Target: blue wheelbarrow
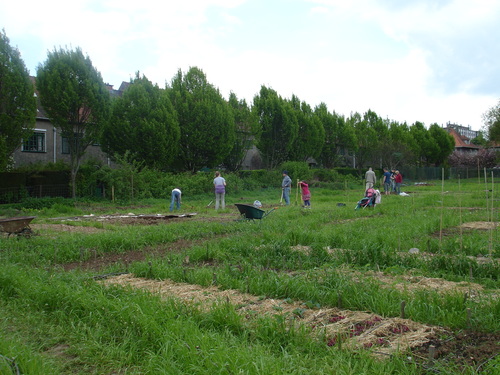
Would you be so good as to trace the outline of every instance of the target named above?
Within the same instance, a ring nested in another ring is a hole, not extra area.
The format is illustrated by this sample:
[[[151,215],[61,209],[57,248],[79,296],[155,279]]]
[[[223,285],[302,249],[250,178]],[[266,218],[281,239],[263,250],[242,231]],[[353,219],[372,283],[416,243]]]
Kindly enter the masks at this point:
[[[270,209],[268,212],[248,204],[235,204],[235,205],[238,209],[243,220],[260,220],[264,218],[268,215],[273,211],[276,209],[274,208]]]

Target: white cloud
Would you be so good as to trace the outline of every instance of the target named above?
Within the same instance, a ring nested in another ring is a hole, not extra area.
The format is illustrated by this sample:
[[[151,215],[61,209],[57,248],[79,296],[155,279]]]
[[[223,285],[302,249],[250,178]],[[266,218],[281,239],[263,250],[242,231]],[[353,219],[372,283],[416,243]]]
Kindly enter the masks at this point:
[[[140,1],[124,0],[48,1],[43,3],[31,0],[23,2],[1,2],[0,7],[0,22],[14,45],[18,46],[32,74],[37,64],[46,60],[46,51],[61,46],[81,47],[101,72],[105,81],[118,85],[140,71],[161,86],[175,75],[178,69],[185,71],[191,66],[197,66],[206,73],[209,81],[219,88],[226,98],[231,91],[250,102],[263,84],[270,87],[286,98],[294,94],[312,106],[325,102],[331,110],[348,116],[353,111],[363,112],[371,108],[382,117],[411,123],[418,120],[427,123],[452,121],[480,128],[482,113],[495,104],[500,95],[496,83],[500,78],[498,63],[500,48],[494,39],[500,31],[496,21],[500,11],[500,2],[492,0],[425,0],[413,1],[387,0],[361,0],[354,2],[335,0],[306,0],[287,3],[270,0],[232,0]]]

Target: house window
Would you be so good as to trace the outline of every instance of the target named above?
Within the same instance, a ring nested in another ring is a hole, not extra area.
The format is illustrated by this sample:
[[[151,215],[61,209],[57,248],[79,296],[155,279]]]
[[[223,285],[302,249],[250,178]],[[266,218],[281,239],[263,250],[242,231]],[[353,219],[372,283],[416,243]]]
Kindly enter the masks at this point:
[[[62,154],[70,154],[70,139],[67,137],[62,136],[61,141],[62,139],[61,143],[62,151],[61,149]],[[73,141],[76,142],[76,146],[78,145],[78,141],[82,136],[77,133],[74,133],[74,136]]]
[[[61,144],[62,150],[61,149],[62,154],[68,154],[70,153],[69,146],[69,139],[66,137],[62,137],[62,140]]]
[[[46,150],[46,145],[45,132],[39,132],[35,131],[33,135],[27,139],[23,141],[22,150],[24,152],[45,152]]]

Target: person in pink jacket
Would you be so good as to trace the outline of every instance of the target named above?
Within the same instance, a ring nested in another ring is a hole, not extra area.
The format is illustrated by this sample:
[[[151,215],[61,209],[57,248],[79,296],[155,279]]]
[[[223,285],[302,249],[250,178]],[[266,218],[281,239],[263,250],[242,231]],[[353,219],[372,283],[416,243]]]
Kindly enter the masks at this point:
[[[304,208],[309,208],[311,207],[310,203],[311,193],[310,193],[308,184],[304,181],[300,181],[299,183],[300,189],[301,187],[301,192],[303,203]]]
[[[398,194],[398,196],[401,192],[401,186],[403,179],[402,174],[397,170],[396,169],[394,181],[395,181],[395,186],[396,194]]]

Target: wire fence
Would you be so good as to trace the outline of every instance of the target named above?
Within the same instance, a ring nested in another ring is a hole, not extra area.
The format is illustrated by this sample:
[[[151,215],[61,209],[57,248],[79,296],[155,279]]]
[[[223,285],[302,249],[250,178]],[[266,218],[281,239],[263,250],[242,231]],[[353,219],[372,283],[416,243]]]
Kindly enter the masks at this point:
[[[71,196],[70,188],[68,184],[59,184],[55,185],[44,185],[22,186],[16,187],[0,188],[0,204],[12,203],[16,203],[28,197],[36,198],[51,197],[62,197],[67,198]]]
[[[485,169],[475,168],[451,168],[431,167],[403,167],[399,169],[403,176],[404,183],[419,182],[446,179],[474,179],[481,180],[486,176],[489,178],[500,178],[500,168]],[[66,198],[71,197],[71,191],[69,183],[51,184],[31,184],[23,178],[17,181],[18,186],[0,187],[0,204],[16,203],[30,197],[34,198],[53,197],[62,197]],[[108,197],[114,196],[112,188],[99,183],[98,185],[91,184],[85,187],[80,186],[77,190],[79,196]],[[2,179],[11,180],[11,185],[16,183],[13,177],[6,174],[1,174]],[[43,182],[52,182],[58,178],[49,175]],[[132,186],[125,191],[134,191]],[[120,195],[118,191],[115,192]]]
[[[485,169],[477,168],[452,168],[432,167],[404,167],[399,169],[406,182],[413,181],[442,180],[444,171],[444,179],[459,179],[483,178],[485,174],[490,178],[493,174],[493,178],[500,178],[500,168]]]

